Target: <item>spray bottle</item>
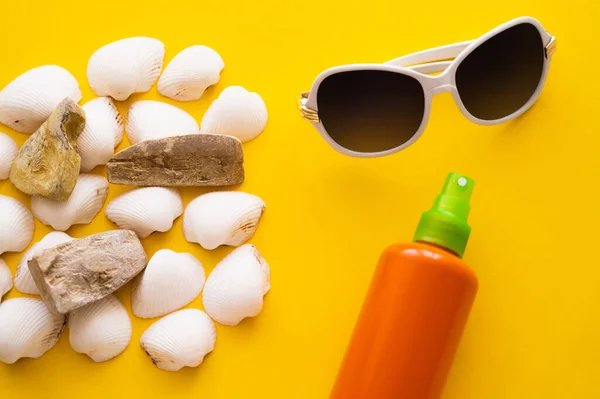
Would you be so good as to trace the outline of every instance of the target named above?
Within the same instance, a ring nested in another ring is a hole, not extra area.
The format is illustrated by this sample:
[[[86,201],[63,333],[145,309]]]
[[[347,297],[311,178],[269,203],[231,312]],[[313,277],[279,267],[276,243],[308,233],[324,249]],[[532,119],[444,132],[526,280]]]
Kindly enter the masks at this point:
[[[382,254],[331,395],[330,399],[438,399],[442,391],[477,291],[478,283],[474,272],[461,260],[470,234],[467,218],[470,209],[469,202],[474,184],[470,178],[456,174],[449,174],[441,191],[430,210],[423,213],[412,242],[390,246]]]

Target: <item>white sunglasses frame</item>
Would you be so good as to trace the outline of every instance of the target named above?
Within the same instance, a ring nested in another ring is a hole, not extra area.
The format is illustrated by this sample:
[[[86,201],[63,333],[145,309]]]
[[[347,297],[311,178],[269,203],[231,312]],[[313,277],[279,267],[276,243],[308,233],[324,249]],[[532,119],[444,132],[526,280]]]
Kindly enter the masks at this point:
[[[435,48],[411,54],[394,59],[383,64],[352,64],[330,68],[318,75],[313,84],[310,92],[302,93],[299,103],[299,107],[302,117],[312,123],[329,145],[339,152],[349,156],[365,158],[378,157],[392,154],[400,151],[410,146],[420,138],[428,122],[433,96],[443,92],[450,92],[463,115],[476,124],[485,125],[492,125],[499,124],[518,117],[530,108],[538,98],[546,81],[552,55],[556,49],[556,39],[544,29],[540,22],[531,17],[520,17],[503,24],[485,34],[478,39]],[[397,147],[388,150],[376,152],[359,152],[347,149],[335,142],[327,132],[318,115],[317,95],[320,84],[323,80],[332,75],[342,71],[375,70],[395,72],[413,77],[422,85],[425,96],[425,105],[422,121],[417,131],[408,141]],[[456,71],[462,61],[485,41],[510,28],[523,23],[528,23],[536,27],[541,36],[545,51],[542,75],[535,92],[525,105],[513,113],[503,118],[495,120],[486,120],[480,119],[470,114],[462,102],[456,86]],[[440,75],[428,76],[435,73]]]

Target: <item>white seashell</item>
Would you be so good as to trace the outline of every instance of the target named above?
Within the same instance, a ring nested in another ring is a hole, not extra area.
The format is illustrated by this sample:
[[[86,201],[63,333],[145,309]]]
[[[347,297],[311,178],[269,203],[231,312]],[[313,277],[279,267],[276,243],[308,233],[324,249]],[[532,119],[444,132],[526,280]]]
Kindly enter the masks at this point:
[[[199,99],[208,87],[217,83],[220,78],[220,73],[225,65],[220,55],[214,50],[206,46],[196,45],[187,48],[176,55],[168,64],[158,82],[158,92],[164,96],[180,101],[189,101]]]
[[[202,264],[189,253],[177,253],[166,248],[155,253],[144,270],[134,281],[132,288],[132,310],[137,317],[146,318],[152,318],[165,315],[186,306],[199,296],[205,281],[205,274]]]
[[[237,137],[243,142],[250,141],[259,135],[264,129],[266,125],[268,117],[266,106],[263,100],[257,93],[249,92],[241,86],[230,86],[224,90],[216,100],[212,103],[202,119],[201,128],[200,133],[224,134]]]
[[[65,324],[65,316],[51,314],[40,299],[26,298],[13,298],[0,303],[0,361],[9,364],[15,363],[18,359],[26,357],[33,358],[38,358],[53,347],[58,341]]]
[[[65,233],[53,231],[49,233],[38,242],[33,245],[27,252],[25,252],[18,264],[14,280],[15,288],[22,293],[39,295],[39,291],[30,273],[28,266],[28,261],[33,257],[45,250],[66,242],[73,240],[74,239]]]
[[[21,133],[33,133],[45,122],[56,107],[64,98],[69,97],[75,102],[79,102],[82,97],[78,82],[66,69],[53,65],[48,65],[32,69],[22,74],[6,86],[0,93],[0,122]]]
[[[11,272],[4,260],[0,258],[0,303],[3,296],[11,289],[13,285],[12,276]]]
[[[214,249],[221,245],[239,246],[251,238],[255,231],[259,220],[265,209],[265,203],[257,196],[241,192],[223,191],[225,192],[213,192],[202,195],[190,202],[185,211],[183,221],[183,229],[186,240],[190,242],[197,242],[204,248],[210,250]]]
[[[158,368],[169,371],[177,371],[184,367],[196,367],[201,364],[205,356],[213,350],[216,342],[216,329],[214,323],[203,311],[195,309],[184,309],[168,315],[153,324],[143,334],[140,341],[142,348]]]
[[[108,190],[108,182],[104,177],[91,174],[80,174],[72,193],[66,201],[58,201],[35,195],[32,198],[32,211],[35,217],[46,225],[49,225],[56,230],[65,231],[75,224],[88,224],[98,214],[102,207],[106,198]]]
[[[128,111],[126,128],[128,139],[132,145],[145,140],[151,140],[174,136],[188,135],[199,133],[199,129],[198,124],[194,118],[184,110],[166,103],[156,101],[146,100],[136,102],[132,104]]]
[[[25,249],[32,239],[34,231],[34,220],[30,210],[17,200],[6,196],[0,195],[0,254],[7,252],[19,252]]]
[[[178,191],[174,188],[154,187],[145,187],[132,190],[121,195],[110,202],[106,209],[106,217],[122,229],[132,230],[141,238],[145,238],[155,231],[164,232],[170,230],[173,225],[173,221],[183,213],[183,201]]]
[[[114,155],[114,148],[119,145],[123,137],[124,126],[122,118],[115,105],[112,99],[108,97],[101,97],[90,101],[84,105],[82,107],[86,115],[86,124],[84,130],[77,140],[78,152],[81,157],[81,170],[85,172],[89,171],[99,165],[105,165],[110,158]]]
[[[126,309],[114,295],[109,295],[101,300],[77,309],[69,313],[68,324],[70,332],[69,336],[71,347],[77,352],[87,354],[94,362],[102,362],[110,360],[123,352],[129,344],[132,334],[132,325]]]
[[[19,148],[15,141],[6,134],[0,133],[0,180],[6,180],[9,176],[12,163],[18,152]]]
[[[221,261],[214,269],[209,276],[204,287],[203,298],[204,307],[209,316],[220,324],[234,326],[241,322],[244,318],[257,316],[263,308],[263,297],[270,289],[270,270],[268,265],[253,245],[245,244],[232,252]]]
[[[92,90],[99,96],[110,96],[119,101],[125,101],[132,93],[140,93],[149,91],[160,75],[165,52],[164,44],[156,39],[145,37],[132,37],[108,44],[97,50],[90,58],[87,68],[87,76]]]

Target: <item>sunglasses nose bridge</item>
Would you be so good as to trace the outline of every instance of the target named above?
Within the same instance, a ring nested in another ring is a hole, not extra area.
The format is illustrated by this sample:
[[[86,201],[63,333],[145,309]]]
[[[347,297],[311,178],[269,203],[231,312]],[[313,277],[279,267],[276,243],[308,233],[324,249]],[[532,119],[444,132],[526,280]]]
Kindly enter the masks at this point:
[[[429,93],[433,96],[443,92],[451,92],[454,87],[452,83],[451,75],[447,74],[443,74],[438,76],[432,77],[429,83]]]

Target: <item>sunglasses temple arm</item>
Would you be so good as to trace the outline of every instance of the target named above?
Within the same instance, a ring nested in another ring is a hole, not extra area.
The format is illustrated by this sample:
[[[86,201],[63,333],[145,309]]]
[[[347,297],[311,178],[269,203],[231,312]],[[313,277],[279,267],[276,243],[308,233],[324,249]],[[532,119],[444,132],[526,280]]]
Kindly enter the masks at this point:
[[[443,71],[451,63],[448,61],[442,62],[440,61],[454,59],[471,44],[474,42],[472,41],[467,41],[444,46],[443,46],[414,53],[388,61],[386,64],[402,67],[414,66],[411,68],[422,73],[433,73]],[[419,64],[427,64],[425,65],[417,65]]]
[[[439,62],[433,62],[425,64],[410,66],[408,68],[417,72],[427,75],[442,72],[451,65],[452,61],[443,61]]]
[[[425,74],[430,74],[444,71],[450,65],[452,61],[447,61],[455,58],[470,45],[474,41],[466,41],[458,43],[430,49],[400,57],[385,63],[391,65],[402,67],[408,67],[417,72]],[[310,92],[304,92],[298,100],[298,104],[303,117],[312,121],[319,121],[316,111],[310,110],[305,105]]]

